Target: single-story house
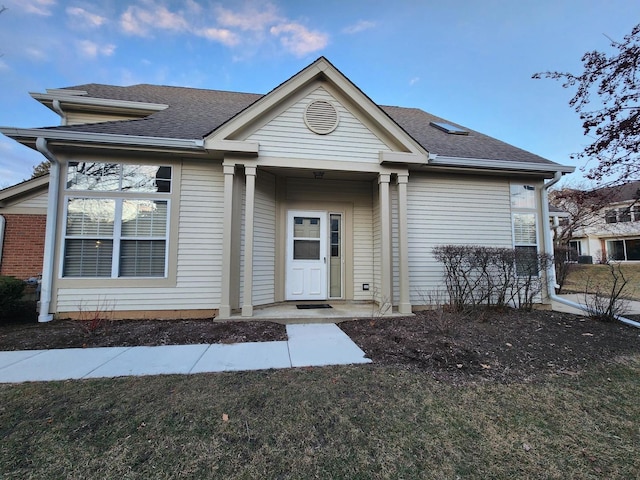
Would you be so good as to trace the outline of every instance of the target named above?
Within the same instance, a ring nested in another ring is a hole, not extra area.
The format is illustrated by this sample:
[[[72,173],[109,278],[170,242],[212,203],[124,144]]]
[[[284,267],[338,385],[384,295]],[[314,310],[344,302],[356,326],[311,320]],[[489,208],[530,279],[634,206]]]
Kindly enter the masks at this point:
[[[2,133],[43,154],[51,163],[40,320],[74,315],[80,309],[108,307],[116,317],[252,316],[256,307],[297,300],[377,302],[383,312],[409,313],[424,302],[430,292],[442,289],[442,267],[432,257],[432,247],[445,244],[468,244],[551,251],[546,188],[574,167],[563,166],[421,110],[377,105],[323,56],[265,95],[153,85],[116,86],[89,84],[31,94],[62,117],[62,126],[39,128],[0,128]]]

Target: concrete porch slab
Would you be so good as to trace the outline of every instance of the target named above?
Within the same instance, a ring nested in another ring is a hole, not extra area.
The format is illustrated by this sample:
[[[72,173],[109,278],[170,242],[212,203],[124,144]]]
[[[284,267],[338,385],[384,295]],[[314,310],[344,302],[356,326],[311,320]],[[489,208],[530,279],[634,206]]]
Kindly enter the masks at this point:
[[[11,365],[29,358],[46,352],[46,350],[26,350],[24,351],[12,351],[2,352],[2,355],[0,355],[0,370]]]

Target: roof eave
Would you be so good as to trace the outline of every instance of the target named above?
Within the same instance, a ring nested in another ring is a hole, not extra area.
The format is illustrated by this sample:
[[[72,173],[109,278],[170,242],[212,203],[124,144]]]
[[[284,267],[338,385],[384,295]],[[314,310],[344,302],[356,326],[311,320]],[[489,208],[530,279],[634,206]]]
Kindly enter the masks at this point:
[[[488,171],[498,171],[518,173],[552,175],[557,172],[565,174],[574,172],[576,167],[553,163],[533,162],[527,162],[504,160],[474,158],[452,157],[438,155],[430,157],[427,166],[434,167],[460,169],[468,169]]]

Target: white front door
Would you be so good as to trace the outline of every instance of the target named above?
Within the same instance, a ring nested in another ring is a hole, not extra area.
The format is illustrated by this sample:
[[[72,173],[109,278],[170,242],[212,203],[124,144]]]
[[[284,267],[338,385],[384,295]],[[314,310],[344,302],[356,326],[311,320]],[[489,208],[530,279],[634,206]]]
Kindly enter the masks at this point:
[[[327,296],[327,212],[309,211],[289,211],[287,222],[287,253],[286,276],[286,300],[325,300]]]

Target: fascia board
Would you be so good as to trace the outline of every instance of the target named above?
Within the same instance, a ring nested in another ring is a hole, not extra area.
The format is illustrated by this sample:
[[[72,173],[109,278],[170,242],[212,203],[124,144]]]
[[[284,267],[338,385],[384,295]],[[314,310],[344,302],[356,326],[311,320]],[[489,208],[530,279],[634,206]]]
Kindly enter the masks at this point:
[[[424,165],[428,163],[428,155],[420,153],[395,152],[387,151],[380,151],[379,155],[379,159],[380,163],[398,163],[412,165]]]
[[[11,127],[0,127],[0,132],[16,141],[25,140],[35,141],[36,138],[42,137],[48,140],[59,141],[64,141],[72,143],[82,142],[96,144],[126,145],[128,146],[151,147],[193,150],[204,150],[204,142],[200,139],[183,139],[162,137],[134,136],[115,134],[105,134],[88,132],[66,131],[38,129],[23,129]]]
[[[210,151],[236,153],[257,156],[259,152],[259,143],[255,142],[251,142],[228,140],[206,140],[204,143],[204,148]]]
[[[559,171],[563,173],[571,173],[575,171],[575,167],[566,165],[541,163],[486,159],[452,157],[442,156],[438,156],[429,160],[428,165],[435,166],[469,168],[510,170],[516,172],[527,171],[555,172]]]
[[[103,110],[115,109],[118,110],[143,111],[147,111],[152,112],[161,111],[169,107],[168,105],[155,103],[108,99],[70,95],[32,93],[31,93],[30,94],[34,99],[46,105],[56,100],[60,101],[63,105],[72,106],[72,105],[97,107]]]

